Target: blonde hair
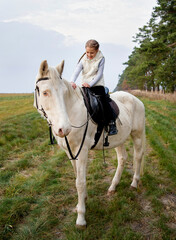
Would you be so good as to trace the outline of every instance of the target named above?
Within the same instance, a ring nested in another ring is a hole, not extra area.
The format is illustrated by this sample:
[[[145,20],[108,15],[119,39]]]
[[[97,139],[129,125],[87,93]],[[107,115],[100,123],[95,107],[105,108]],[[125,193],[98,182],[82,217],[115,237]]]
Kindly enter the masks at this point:
[[[94,48],[96,50],[100,49],[99,48],[99,43],[95,40],[91,39],[87,41],[85,45],[85,49],[87,47]]]

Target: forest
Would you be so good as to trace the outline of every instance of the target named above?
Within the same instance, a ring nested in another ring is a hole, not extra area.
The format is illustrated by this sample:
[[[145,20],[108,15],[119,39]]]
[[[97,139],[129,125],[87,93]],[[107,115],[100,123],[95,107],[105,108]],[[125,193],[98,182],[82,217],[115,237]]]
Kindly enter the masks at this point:
[[[116,90],[124,90],[137,89],[151,91],[161,91],[161,90],[165,93],[173,93],[176,89],[176,0],[157,0],[157,6],[153,8],[150,20],[147,23],[147,24],[140,28],[137,34],[132,38],[136,46],[134,47],[132,52],[127,62],[123,63],[126,67],[121,75],[119,75],[119,80],[117,85]]]

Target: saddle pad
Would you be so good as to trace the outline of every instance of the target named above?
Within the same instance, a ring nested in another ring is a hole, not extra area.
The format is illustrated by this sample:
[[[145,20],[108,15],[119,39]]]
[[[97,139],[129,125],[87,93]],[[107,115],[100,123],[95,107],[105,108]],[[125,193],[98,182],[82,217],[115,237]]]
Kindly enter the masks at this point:
[[[117,119],[119,115],[119,108],[117,104],[116,104],[114,100],[110,99],[112,100],[109,102],[113,112],[114,118],[115,119]]]

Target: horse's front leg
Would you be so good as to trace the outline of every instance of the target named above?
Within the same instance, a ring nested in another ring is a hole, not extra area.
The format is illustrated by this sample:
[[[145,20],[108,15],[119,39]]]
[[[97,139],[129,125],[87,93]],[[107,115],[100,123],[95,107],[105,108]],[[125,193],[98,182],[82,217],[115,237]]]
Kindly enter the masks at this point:
[[[78,214],[76,222],[76,226],[79,228],[84,228],[86,227],[85,212],[86,211],[85,204],[85,200],[87,196],[86,183],[87,162],[88,156],[88,150],[84,148],[81,152],[76,163],[76,169],[77,173],[76,178],[76,186],[78,194],[77,215]]]

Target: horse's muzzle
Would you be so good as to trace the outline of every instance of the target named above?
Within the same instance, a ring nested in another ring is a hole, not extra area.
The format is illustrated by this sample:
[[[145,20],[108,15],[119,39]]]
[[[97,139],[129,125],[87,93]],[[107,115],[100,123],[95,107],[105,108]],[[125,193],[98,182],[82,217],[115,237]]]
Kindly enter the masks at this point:
[[[62,138],[66,136],[71,132],[71,128],[64,128],[66,129],[62,128],[59,128],[57,132],[55,132],[55,135]]]

